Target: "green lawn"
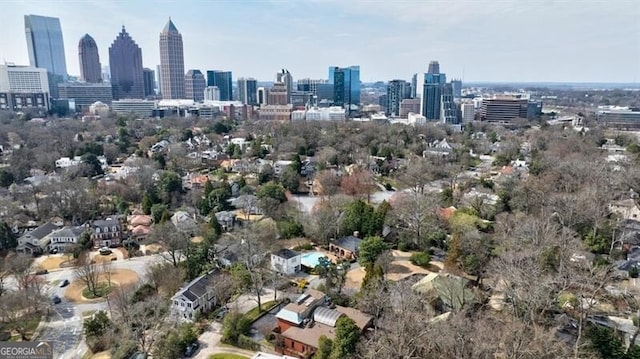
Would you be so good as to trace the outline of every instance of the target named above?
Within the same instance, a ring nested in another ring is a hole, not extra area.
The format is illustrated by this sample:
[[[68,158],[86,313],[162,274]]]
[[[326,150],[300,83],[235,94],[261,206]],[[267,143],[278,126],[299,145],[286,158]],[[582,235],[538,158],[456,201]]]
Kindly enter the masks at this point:
[[[270,310],[280,303],[277,301],[268,301],[261,304],[262,311],[259,311],[257,306],[249,311],[244,316],[247,318],[252,322],[254,322],[261,314]]]
[[[97,295],[95,295],[90,291],[88,287],[85,288],[82,293],[83,296],[88,299],[92,299],[104,297],[110,293],[111,291],[115,289],[115,285],[110,285],[106,282],[101,282],[97,284],[96,289]]]
[[[214,354],[210,356],[209,355],[209,359],[250,359],[247,357],[235,354],[224,353],[220,353],[218,354]]]

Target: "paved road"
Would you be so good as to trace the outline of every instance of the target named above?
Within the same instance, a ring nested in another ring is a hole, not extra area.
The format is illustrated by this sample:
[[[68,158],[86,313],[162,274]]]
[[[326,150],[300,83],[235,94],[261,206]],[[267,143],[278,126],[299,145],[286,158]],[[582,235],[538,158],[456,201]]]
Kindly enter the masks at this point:
[[[64,297],[65,288],[57,286],[47,286],[46,291],[49,298],[58,295],[63,301],[58,304],[51,303],[51,314],[50,319],[42,330],[38,339],[50,341],[54,343],[56,359],[74,359],[81,358],[87,347],[84,341],[82,323],[82,313],[90,311],[107,310],[107,302],[103,301],[83,304],[68,302]],[[150,264],[162,261],[159,255],[138,257],[125,260],[113,262],[113,269],[128,269],[137,272],[140,278],[144,278],[146,269]],[[73,268],[63,268],[50,271],[47,275],[42,276],[48,283],[59,282],[65,279],[72,281],[74,277]]]

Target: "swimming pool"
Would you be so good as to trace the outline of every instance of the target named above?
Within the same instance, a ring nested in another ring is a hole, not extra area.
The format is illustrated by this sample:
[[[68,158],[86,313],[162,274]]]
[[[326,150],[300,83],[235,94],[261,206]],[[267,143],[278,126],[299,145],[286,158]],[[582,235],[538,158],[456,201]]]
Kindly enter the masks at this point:
[[[321,252],[309,252],[301,255],[301,264],[307,267],[311,268],[315,268],[319,263],[319,258],[324,257],[327,255]]]

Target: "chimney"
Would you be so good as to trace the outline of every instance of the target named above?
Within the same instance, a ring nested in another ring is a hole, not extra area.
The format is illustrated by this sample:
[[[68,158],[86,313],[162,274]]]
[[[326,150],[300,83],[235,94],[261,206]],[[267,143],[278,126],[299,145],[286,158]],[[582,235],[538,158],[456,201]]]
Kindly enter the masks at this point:
[[[354,231],[353,234],[354,237],[359,238],[359,233],[360,235],[359,231]]]

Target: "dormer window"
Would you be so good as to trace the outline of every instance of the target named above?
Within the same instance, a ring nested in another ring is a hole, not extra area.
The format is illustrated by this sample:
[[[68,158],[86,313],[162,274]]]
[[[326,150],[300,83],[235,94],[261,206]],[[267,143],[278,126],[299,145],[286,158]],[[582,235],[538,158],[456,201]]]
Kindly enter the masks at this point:
[[[96,233],[100,233],[101,231],[100,227],[96,227]]]
[[[117,232],[117,226],[113,226],[112,229],[113,232]]]
[[[109,227],[104,227],[104,232],[107,233],[109,232]]]

